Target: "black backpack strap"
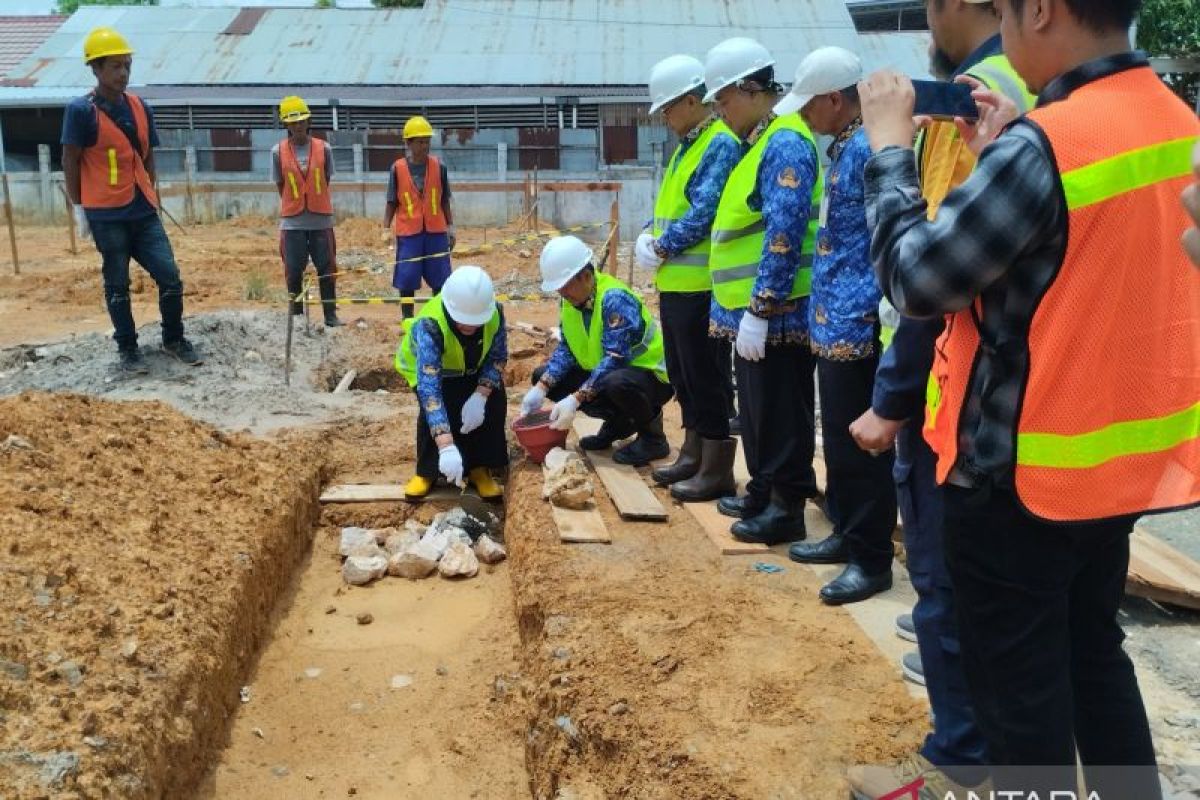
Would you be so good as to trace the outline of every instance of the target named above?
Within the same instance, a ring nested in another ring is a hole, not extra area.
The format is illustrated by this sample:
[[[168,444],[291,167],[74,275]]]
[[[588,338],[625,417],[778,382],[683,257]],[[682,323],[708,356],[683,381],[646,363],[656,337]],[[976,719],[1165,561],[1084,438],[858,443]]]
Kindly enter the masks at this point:
[[[127,99],[130,106],[133,131],[126,127],[116,118],[114,110],[109,102],[93,93],[91,97],[92,102],[99,112],[104,113],[116,127],[124,133],[137,157],[144,162],[145,160],[140,143],[137,136],[137,119],[132,110],[132,102]]]

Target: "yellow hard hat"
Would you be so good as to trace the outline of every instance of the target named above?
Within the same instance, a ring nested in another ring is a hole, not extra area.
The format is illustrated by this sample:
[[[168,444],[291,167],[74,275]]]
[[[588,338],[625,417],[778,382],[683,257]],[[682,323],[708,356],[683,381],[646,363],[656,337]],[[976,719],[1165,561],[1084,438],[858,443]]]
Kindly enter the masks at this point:
[[[126,39],[119,33],[111,27],[96,27],[87,36],[84,43],[84,53],[85,63],[89,63],[96,59],[109,56],[133,54],[133,51]]]
[[[287,96],[282,99],[279,107],[280,119],[285,123],[291,123],[309,119],[311,115],[309,108],[303,99],[298,96]]]
[[[434,133],[433,129],[428,121],[422,116],[414,116],[405,123],[403,130],[403,136],[405,139],[422,137],[432,137]]]

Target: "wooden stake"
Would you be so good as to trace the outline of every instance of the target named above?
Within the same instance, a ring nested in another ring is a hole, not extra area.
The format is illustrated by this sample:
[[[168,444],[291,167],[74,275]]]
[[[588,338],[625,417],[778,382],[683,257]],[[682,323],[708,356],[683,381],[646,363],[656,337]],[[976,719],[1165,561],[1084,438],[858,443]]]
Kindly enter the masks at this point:
[[[4,210],[9,233],[14,272],[15,276],[20,274],[20,269],[15,229],[8,177],[6,172],[3,172],[2,178],[4,197]]]
[[[60,184],[59,187],[64,198],[68,224],[70,244],[70,250],[72,254],[78,255],[77,238],[77,234],[72,204],[64,186]]]
[[[293,327],[292,304],[294,299],[288,294],[285,310],[285,315],[287,327],[285,342],[285,386],[290,386],[291,353],[292,349]]]

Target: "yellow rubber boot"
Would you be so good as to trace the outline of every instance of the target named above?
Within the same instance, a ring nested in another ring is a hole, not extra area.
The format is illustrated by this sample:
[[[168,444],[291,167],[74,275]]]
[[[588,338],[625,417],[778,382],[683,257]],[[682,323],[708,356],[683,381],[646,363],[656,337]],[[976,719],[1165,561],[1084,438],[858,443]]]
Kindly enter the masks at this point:
[[[470,480],[474,485],[481,499],[495,499],[501,497],[503,493],[501,486],[493,479],[487,468],[483,467],[477,467],[469,470],[469,476]]]
[[[434,480],[419,475],[415,475],[405,484],[404,494],[407,499],[421,499],[428,495],[434,484]]]

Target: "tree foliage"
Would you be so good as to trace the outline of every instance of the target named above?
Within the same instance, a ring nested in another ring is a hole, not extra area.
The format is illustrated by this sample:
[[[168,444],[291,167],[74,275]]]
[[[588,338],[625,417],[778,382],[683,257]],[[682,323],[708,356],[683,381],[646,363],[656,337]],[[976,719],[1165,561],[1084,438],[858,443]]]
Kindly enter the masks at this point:
[[[1137,46],[1153,57],[1190,58],[1200,58],[1200,0],[1145,0],[1138,22],[1137,35]],[[1168,73],[1163,76],[1164,80],[1194,108],[1197,101],[1197,93],[1200,88],[1200,73]]]
[[[72,14],[82,6],[113,6],[120,5],[129,6],[133,5],[148,6],[157,5],[159,0],[56,0],[56,14]]]

